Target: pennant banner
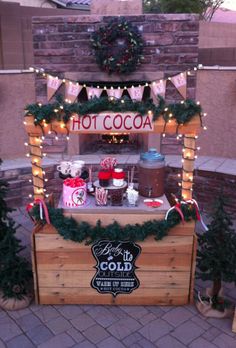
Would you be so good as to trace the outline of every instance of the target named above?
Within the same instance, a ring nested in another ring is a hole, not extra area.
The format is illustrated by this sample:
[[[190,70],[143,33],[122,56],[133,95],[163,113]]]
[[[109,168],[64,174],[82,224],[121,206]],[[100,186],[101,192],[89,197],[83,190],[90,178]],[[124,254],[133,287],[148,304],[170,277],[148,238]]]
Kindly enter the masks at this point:
[[[145,85],[134,86],[127,88],[115,88],[112,86],[109,88],[85,87],[87,92],[88,100],[95,97],[99,98],[104,90],[106,90],[108,97],[113,97],[119,100],[122,96],[124,89],[128,89],[127,90],[132,100],[137,101],[141,101],[143,97],[144,89],[147,86],[149,86],[151,90],[151,96],[155,103],[159,102],[157,96],[159,95],[165,98],[166,90],[166,86],[167,80],[170,80],[184,99],[186,99],[187,95],[187,75],[190,74],[190,71],[186,71],[178,74],[174,76],[163,79],[153,81],[150,83],[145,83]],[[83,86],[76,82],[66,79],[67,80],[62,80],[57,77],[52,76],[48,74],[43,74],[47,79],[47,95],[48,101],[52,98],[63,82],[65,82],[65,99],[72,103],[74,102],[82,90]]]
[[[141,101],[143,97],[144,87],[145,86],[134,87],[133,85],[132,87],[127,89],[132,100]]]
[[[95,97],[99,98],[101,96],[103,89],[98,88],[94,87],[86,87],[87,95],[88,95],[88,99],[94,98]]]
[[[54,76],[47,75],[47,97],[48,101],[49,101],[59,88],[61,86],[62,82],[62,80],[57,77],[52,77]]]
[[[158,102],[158,95],[160,95],[164,98],[165,98],[166,88],[166,80],[156,80],[158,81],[153,81],[150,86],[151,90],[152,97],[155,102]]]
[[[109,97],[113,97],[117,99],[120,99],[122,97],[123,89],[119,88],[115,89],[116,88],[109,88],[111,89],[107,89],[107,93]]]
[[[185,99],[186,99],[187,93],[187,72],[183,72],[185,73],[181,73],[175,76],[171,77],[171,80],[172,82],[179,92],[183,97]]]
[[[65,99],[71,102],[72,104],[75,101],[83,87],[77,83],[72,83],[71,81],[67,81],[65,84]]]

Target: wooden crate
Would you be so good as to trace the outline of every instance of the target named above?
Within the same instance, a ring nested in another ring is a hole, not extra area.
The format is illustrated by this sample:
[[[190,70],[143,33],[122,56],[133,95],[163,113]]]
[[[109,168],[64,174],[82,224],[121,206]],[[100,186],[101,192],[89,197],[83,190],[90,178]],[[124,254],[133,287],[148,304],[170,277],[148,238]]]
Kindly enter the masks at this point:
[[[160,241],[156,241],[152,238],[148,238],[143,242],[136,242],[141,246],[142,250],[136,262],[138,268],[135,272],[140,282],[140,286],[130,294],[120,294],[115,297],[109,294],[101,294],[89,285],[96,271],[94,267],[96,263],[91,251],[91,246],[70,241],[64,240],[51,225],[47,225],[42,228],[38,227],[34,228],[32,241],[33,245],[32,252],[35,287],[36,301],[40,304],[106,304],[129,305],[183,305],[191,302],[193,297],[193,283],[195,267],[196,238],[194,234],[195,222],[180,224],[171,230],[168,235]]]

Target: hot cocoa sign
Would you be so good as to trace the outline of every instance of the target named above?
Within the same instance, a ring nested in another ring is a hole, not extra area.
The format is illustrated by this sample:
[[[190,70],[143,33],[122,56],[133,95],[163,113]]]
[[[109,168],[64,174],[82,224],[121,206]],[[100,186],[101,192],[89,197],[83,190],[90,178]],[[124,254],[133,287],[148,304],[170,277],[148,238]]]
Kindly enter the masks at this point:
[[[97,271],[91,282],[91,286],[101,293],[110,293],[114,296],[120,293],[130,293],[139,287],[139,281],[135,274],[135,268],[136,270],[135,262],[141,251],[141,247],[134,243],[130,242],[118,242],[102,240],[92,245],[92,252],[97,262],[96,267]]]
[[[133,132],[138,133],[150,132],[154,131],[154,128],[152,120],[152,114],[143,116],[137,113],[113,113],[106,112],[98,114],[90,114],[81,116],[76,114],[71,121],[70,126],[70,132],[99,133],[108,133],[112,132],[121,133],[129,133]]]

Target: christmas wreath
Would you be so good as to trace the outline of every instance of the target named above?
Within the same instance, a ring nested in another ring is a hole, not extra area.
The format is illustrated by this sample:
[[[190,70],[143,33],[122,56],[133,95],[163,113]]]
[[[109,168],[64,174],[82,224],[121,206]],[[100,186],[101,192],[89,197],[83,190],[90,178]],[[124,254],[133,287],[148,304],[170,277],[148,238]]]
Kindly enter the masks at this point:
[[[133,26],[130,22],[123,18],[113,18],[106,26],[99,28],[99,30],[93,33],[91,39],[92,47],[94,48],[96,60],[101,69],[109,73],[120,73],[118,74],[130,73],[136,70],[137,65],[141,64],[143,58],[142,54],[143,50],[143,40],[137,28]]]

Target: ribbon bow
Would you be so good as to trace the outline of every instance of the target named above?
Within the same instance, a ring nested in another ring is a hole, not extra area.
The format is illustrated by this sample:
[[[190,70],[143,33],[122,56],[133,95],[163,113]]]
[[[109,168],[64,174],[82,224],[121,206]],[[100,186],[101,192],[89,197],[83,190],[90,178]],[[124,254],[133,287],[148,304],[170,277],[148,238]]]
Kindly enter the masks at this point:
[[[43,213],[44,213],[47,224],[50,224],[50,222],[48,210],[47,206],[43,199],[38,198],[36,199],[35,199],[34,203],[31,203],[26,206],[26,209],[28,213],[33,208],[34,204],[39,204],[40,212],[40,219],[43,220]],[[31,216],[30,214],[31,219],[34,221]]]
[[[167,212],[165,218],[166,221],[168,218],[169,213],[173,210],[176,210],[180,216],[181,218],[182,224],[186,223],[185,222],[183,213],[181,209],[181,204],[182,203],[178,202],[174,205],[176,206],[171,207]]]
[[[48,223],[46,224],[50,224],[50,221],[47,207],[45,201],[42,199],[38,198],[36,199],[35,200],[35,204],[39,204],[40,210],[40,219],[43,220],[43,211],[44,213],[46,222]]]
[[[181,202],[184,204],[189,204],[189,203],[193,205],[195,209],[197,219],[202,225],[205,231],[208,231],[208,228],[204,222],[200,213],[200,211],[199,206],[196,200],[194,199],[189,199],[191,200],[183,201]]]

